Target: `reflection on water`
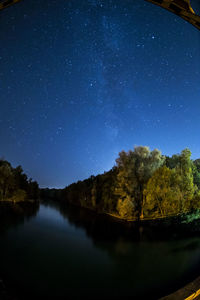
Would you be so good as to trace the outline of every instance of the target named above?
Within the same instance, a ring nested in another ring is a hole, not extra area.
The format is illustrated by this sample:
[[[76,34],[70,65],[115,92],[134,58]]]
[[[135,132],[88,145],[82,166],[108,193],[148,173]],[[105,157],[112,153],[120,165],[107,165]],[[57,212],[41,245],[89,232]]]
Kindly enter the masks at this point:
[[[25,220],[28,220],[33,217],[37,215],[37,213],[39,210],[39,203],[37,202],[22,202],[14,204],[10,202],[0,202],[0,233],[2,233],[11,227],[16,226],[25,222]]]
[[[98,215],[86,210],[75,207],[54,205],[41,205],[38,212],[38,207],[26,209],[18,208],[7,208],[1,209],[0,234],[0,255],[4,258],[1,264],[0,272],[10,289],[20,299],[27,299],[43,297],[47,299],[57,299],[76,298],[80,299],[84,296],[96,298],[108,298],[119,299],[130,296],[135,299],[140,299],[148,294],[148,299],[156,299],[176,289],[197,275],[200,264],[200,238],[196,236],[184,238],[169,238],[164,228],[160,228],[159,234],[153,235],[152,230],[144,225],[142,229],[136,224],[132,225],[118,222],[113,222],[107,217]]]

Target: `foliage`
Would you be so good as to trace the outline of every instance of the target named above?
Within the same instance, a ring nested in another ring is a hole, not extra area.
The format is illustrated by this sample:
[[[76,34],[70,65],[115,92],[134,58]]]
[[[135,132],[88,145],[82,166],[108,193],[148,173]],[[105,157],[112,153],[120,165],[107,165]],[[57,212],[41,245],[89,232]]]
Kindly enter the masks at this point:
[[[165,216],[171,214],[176,214],[180,211],[179,207],[180,189],[177,180],[176,173],[175,169],[170,169],[164,166],[157,170],[149,180],[144,191],[144,208],[143,206],[144,217],[152,217]]]
[[[15,191],[14,191],[13,195],[9,198],[9,200],[15,203],[18,202],[25,201],[27,198],[27,193],[23,190],[19,189]]]
[[[70,185],[64,189],[63,194],[63,201],[67,201],[70,203],[84,207],[87,207],[94,210],[102,212],[116,212],[116,206],[117,200],[114,194],[114,190],[116,177],[116,169],[115,167],[109,171],[101,175],[93,176],[83,181],[79,181]]]
[[[176,154],[171,157],[166,157],[162,155],[160,151],[156,149],[152,151],[147,147],[139,146],[127,152],[122,151],[116,160],[116,164],[111,170],[100,175],[94,176],[82,181],[79,181],[68,186],[63,190],[43,190],[44,194],[52,198],[56,197],[60,201],[68,202],[80,206],[89,208],[98,212],[114,214],[124,219],[138,218],[154,218],[174,215],[196,210],[200,208],[200,159],[193,161],[191,159],[191,153],[189,149],[184,149],[180,154]],[[27,182],[26,178],[18,176],[22,186]],[[6,168],[4,171],[9,178],[9,172]],[[16,173],[23,174],[19,169]],[[12,183],[9,188],[12,189]]]
[[[133,201],[132,200],[130,197],[127,197],[123,200],[119,199],[117,203],[117,210],[120,216],[121,217],[126,219],[130,219],[134,217],[134,213],[136,210],[134,206],[135,202]]]
[[[198,188],[199,190],[200,188],[200,159],[196,159],[198,160],[193,161],[192,165],[192,169],[193,173],[194,183]]]
[[[20,166],[13,168],[10,163],[5,160],[0,160],[0,201],[14,201],[12,202],[24,201],[27,199],[37,199],[39,196],[39,188],[37,182],[30,179],[28,181],[27,175],[23,173],[22,167]]]
[[[144,215],[147,216],[151,215],[156,216],[165,216],[171,214],[176,214],[186,212],[190,210],[196,206],[196,201],[194,201],[194,197],[197,197],[198,191],[197,186],[194,184],[193,179],[192,162],[190,159],[191,153],[189,149],[186,149],[182,151],[180,155],[176,155],[176,164],[174,164],[174,155],[172,158],[172,164],[168,158],[168,166],[174,167],[171,169],[165,166],[157,170],[149,180],[144,191],[145,204],[144,202]]]
[[[137,211],[138,217],[139,217],[142,211],[143,193],[144,186],[147,182],[156,169],[160,167],[164,162],[164,157],[162,156],[160,151],[156,149],[152,151],[147,147],[138,146],[140,147],[134,147],[134,151],[127,152],[123,151],[119,153],[119,158],[116,159],[118,169],[117,178],[117,185],[115,191],[116,195],[123,201],[128,198],[133,204],[135,210],[134,215]]]

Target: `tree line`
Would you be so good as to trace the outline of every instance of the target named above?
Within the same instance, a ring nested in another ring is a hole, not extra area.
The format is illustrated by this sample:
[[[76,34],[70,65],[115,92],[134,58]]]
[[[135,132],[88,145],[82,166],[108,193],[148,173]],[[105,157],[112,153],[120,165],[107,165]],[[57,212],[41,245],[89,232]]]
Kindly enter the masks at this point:
[[[37,182],[36,181],[32,181],[32,179],[28,179],[27,175],[23,172],[22,166],[18,166],[14,169],[9,162],[3,159],[0,159],[0,201],[9,201],[16,202],[30,200],[35,200],[39,198],[39,187]]]
[[[145,146],[138,146],[127,152],[121,151],[116,161],[116,165],[109,171],[97,176],[92,176],[85,180],[76,182],[57,192],[54,189],[54,196],[59,195],[60,200],[91,209],[99,212],[112,214],[124,219],[132,219],[157,218],[172,215],[176,215],[195,210],[200,208],[200,159],[195,160],[191,160],[191,151],[187,148],[183,150],[180,154],[176,154],[171,157],[162,155],[158,149],[151,150]],[[49,189],[49,195],[52,193]]]

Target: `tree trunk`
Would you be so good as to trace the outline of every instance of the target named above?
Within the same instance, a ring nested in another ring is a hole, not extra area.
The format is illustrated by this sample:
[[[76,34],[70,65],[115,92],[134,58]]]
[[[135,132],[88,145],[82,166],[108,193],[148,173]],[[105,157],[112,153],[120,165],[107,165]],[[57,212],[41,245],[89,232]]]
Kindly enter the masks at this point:
[[[161,207],[161,205],[159,199],[157,199],[158,206],[160,210],[161,215],[164,216],[163,211]]]
[[[143,211],[143,205],[144,205],[143,201],[144,203],[143,198],[142,196],[141,209],[140,219],[143,219],[144,218]]]

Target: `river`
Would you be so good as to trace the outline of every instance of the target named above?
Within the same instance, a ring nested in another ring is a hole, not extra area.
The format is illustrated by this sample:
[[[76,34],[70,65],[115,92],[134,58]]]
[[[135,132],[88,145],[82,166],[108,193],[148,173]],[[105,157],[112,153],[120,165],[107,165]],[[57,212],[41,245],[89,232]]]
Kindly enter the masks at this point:
[[[176,237],[156,239],[146,237],[139,231],[132,230],[128,225],[124,226],[89,211],[75,207],[41,204],[34,212],[27,215],[24,209],[23,216],[19,208],[21,218],[15,218],[4,216],[3,226],[0,221],[0,274],[10,292],[18,299],[83,299],[83,297],[97,299],[120,299],[124,298],[141,299],[148,296],[148,299],[156,299],[169,293],[182,286],[199,275],[200,265],[200,237],[196,236],[176,239]]]

